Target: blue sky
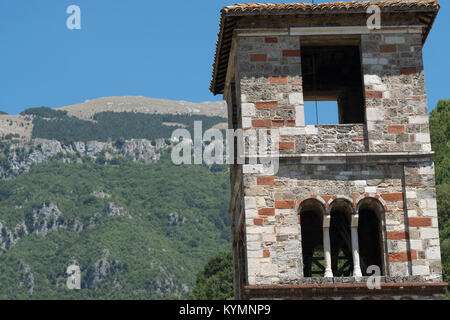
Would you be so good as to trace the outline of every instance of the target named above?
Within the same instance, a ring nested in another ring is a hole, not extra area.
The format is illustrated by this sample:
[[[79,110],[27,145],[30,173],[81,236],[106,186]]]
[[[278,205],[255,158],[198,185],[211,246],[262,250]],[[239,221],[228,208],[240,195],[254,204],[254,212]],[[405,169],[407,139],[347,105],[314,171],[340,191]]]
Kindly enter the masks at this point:
[[[222,96],[213,96],[209,91],[213,59],[218,29],[220,9],[225,6],[244,1],[217,1],[213,0],[195,1],[180,0],[164,1],[130,0],[0,0],[0,109],[14,115],[26,108],[41,106],[57,107],[78,103],[98,97],[132,95],[197,102],[221,100]],[[450,70],[448,59],[450,48],[448,33],[450,29],[450,0],[440,0],[441,10],[424,49],[424,59],[429,108],[433,108],[439,99],[450,98],[447,80]],[[81,30],[67,30],[66,25],[66,7],[76,3],[81,9]],[[287,2],[283,1],[264,1],[257,2]]]

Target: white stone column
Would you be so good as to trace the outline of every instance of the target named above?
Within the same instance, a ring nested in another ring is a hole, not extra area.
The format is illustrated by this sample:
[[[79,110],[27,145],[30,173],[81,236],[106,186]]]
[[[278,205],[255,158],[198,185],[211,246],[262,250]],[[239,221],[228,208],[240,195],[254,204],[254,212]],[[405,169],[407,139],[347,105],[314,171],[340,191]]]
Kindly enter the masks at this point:
[[[331,265],[331,253],[330,238],[329,234],[330,220],[330,215],[324,215],[323,220],[323,246],[325,262],[325,272],[324,277],[333,277],[333,275]]]
[[[356,277],[362,277],[362,273],[360,267],[359,245],[358,240],[358,223],[359,215],[357,214],[353,214],[351,220],[351,239],[352,245],[353,267],[353,276]]]

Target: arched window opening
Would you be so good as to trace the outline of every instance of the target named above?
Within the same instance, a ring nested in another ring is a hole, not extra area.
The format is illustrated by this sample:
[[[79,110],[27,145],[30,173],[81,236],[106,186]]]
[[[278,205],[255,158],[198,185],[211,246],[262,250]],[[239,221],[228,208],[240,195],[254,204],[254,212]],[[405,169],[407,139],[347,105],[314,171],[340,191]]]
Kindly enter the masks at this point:
[[[381,241],[382,243],[381,230],[381,217],[384,211],[384,208],[378,200],[373,198],[367,198],[362,200],[358,206],[359,217],[358,230],[358,236],[360,260],[361,271],[364,276],[368,276],[374,273],[373,272],[367,273],[367,268],[370,266],[378,266],[383,275],[382,258],[382,248]]]
[[[300,218],[302,245],[303,267],[303,273],[304,277],[323,277],[325,271],[323,249],[323,238],[322,227],[324,211],[325,211],[323,205],[317,200],[313,199],[309,199],[302,202],[300,209]]]
[[[331,257],[331,266],[334,277],[340,277],[344,276],[347,277],[352,276],[353,270],[352,245],[350,223],[351,225],[351,218],[353,210],[351,204],[345,200],[338,199],[332,203],[330,211],[331,216],[330,227]]]

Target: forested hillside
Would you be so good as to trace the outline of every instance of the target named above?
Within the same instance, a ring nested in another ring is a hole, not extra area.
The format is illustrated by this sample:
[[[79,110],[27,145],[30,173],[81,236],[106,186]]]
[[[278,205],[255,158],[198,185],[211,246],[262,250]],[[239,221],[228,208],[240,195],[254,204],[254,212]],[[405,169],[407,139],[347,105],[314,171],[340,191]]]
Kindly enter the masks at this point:
[[[224,118],[199,115],[181,114],[148,114],[128,112],[106,112],[98,113],[93,116],[93,121],[84,120],[71,116],[67,116],[66,111],[55,110],[48,108],[35,108],[24,110],[23,115],[34,115],[33,124],[32,138],[39,138],[52,139],[67,143],[75,141],[88,141],[92,140],[101,141],[115,140],[120,138],[124,139],[139,138],[151,140],[159,138],[170,138],[170,137],[175,128],[187,128],[193,135],[194,121],[201,121],[204,130],[208,129],[218,124],[226,121]]]
[[[170,159],[170,135],[175,128],[186,128],[192,132],[194,121],[201,120],[204,130],[226,120],[222,118],[181,114],[138,114],[131,112],[105,112],[95,114],[93,121],[68,116],[66,111],[40,107],[25,110],[22,114],[33,119],[33,138],[30,142],[15,135],[6,135],[0,143],[0,198],[0,299],[88,299],[93,298],[138,299],[186,298],[195,283],[195,276],[217,251],[230,250],[230,232],[228,208],[229,196],[228,168],[224,166],[175,166]],[[71,290],[66,286],[67,268],[72,263],[81,267],[81,290]]]
[[[187,296],[195,282],[195,276],[210,257],[218,251],[228,250],[230,246],[229,216],[227,209],[229,198],[228,175],[224,166],[221,170],[216,167],[214,172],[203,166],[174,166],[166,154],[158,163],[148,165],[125,161],[119,165],[98,164],[91,162],[67,164],[55,160],[33,166],[30,171],[8,181],[0,181],[0,299],[23,298],[44,299],[65,298],[161,299]],[[69,290],[66,286],[66,268],[73,263],[79,265],[82,273],[81,290]]]

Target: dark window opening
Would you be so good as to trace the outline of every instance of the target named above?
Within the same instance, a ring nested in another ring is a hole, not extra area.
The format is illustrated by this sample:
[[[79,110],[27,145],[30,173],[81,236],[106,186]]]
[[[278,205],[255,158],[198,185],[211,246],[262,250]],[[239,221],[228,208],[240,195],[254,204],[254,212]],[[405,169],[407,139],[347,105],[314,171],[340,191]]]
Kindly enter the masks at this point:
[[[325,271],[325,267],[323,251],[323,233],[322,228],[324,207],[316,200],[310,199],[304,201],[300,210],[301,238],[302,242],[303,272],[303,277],[323,277]]]
[[[382,214],[382,210],[381,205],[374,199],[367,199],[360,205],[359,212],[358,236],[360,259],[360,265],[363,276],[367,276],[373,274],[373,271],[368,274],[367,269],[370,266],[377,266],[380,268],[381,274],[383,274],[382,261],[382,244],[381,229],[381,221],[380,217]]]
[[[303,45],[301,48],[301,57],[304,101],[336,101],[338,105],[338,120],[340,124],[355,123],[364,123],[364,88],[362,79],[361,68],[360,50],[358,45]],[[319,115],[327,112],[318,108]]]
[[[331,266],[334,277],[341,277],[343,276],[348,277],[352,275],[353,271],[353,263],[351,239],[350,219],[351,219],[352,210],[351,206],[344,201],[334,204],[331,210],[330,233],[331,255]]]

